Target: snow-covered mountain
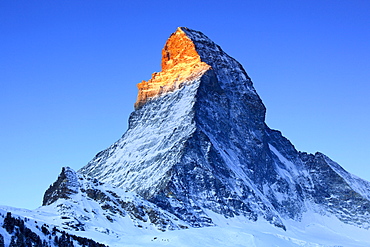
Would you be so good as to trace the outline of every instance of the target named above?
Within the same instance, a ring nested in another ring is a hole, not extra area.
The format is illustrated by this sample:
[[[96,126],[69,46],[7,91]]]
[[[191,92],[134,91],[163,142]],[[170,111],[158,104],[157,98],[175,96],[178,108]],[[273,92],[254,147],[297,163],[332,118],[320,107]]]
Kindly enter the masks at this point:
[[[298,152],[291,143],[278,132],[269,128],[265,123],[265,107],[255,90],[249,77],[241,65],[202,33],[185,28],[179,28],[168,40],[163,51],[162,72],[153,75],[151,80],[166,79],[163,85],[154,84],[153,88],[144,88],[140,85],[150,85],[150,81],[139,84],[139,96],[136,110],[131,115],[128,130],[123,137],[107,149],[101,152],[86,166],[81,169],[81,173],[139,194],[145,198],[195,227],[214,225],[213,220],[205,211],[211,211],[229,217],[242,215],[254,221],[261,217],[279,227],[285,228],[283,219],[300,220],[304,213],[310,210],[318,210],[323,213],[332,213],[345,222],[364,228],[369,228],[369,208],[370,184],[347,173],[327,157],[319,153],[312,155]],[[186,69],[183,76],[183,68],[194,67],[194,60],[198,61],[200,70],[191,75]],[[148,97],[142,97],[145,93],[155,91]]]
[[[42,207],[33,211],[5,208],[0,213],[5,222],[7,210],[22,220],[30,218],[59,230],[59,236],[62,231],[112,246],[160,246],[164,245],[181,246],[343,246],[370,246],[370,183],[347,172],[339,165],[322,153],[310,154],[299,152],[279,131],[270,129],[265,122],[266,109],[242,66],[202,33],[186,28],[179,28],[169,38],[162,52],[162,71],[153,74],[151,79],[138,84],[139,91],[135,109],[129,120],[129,128],[121,138],[107,149],[100,152],[85,166],[76,172],[69,168],[63,168],[57,180],[45,193]],[[10,243],[16,229],[10,233],[0,230],[6,243]],[[45,238],[45,244],[56,246],[52,239]],[[190,236],[199,240],[189,240]],[[75,245],[81,244],[75,239]]]

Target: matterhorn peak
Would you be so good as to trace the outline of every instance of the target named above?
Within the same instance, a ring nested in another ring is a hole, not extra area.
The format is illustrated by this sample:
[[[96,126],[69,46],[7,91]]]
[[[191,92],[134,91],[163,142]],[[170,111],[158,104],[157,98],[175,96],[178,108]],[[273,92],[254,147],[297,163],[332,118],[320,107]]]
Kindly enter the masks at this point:
[[[104,151],[100,152],[85,166],[78,172],[128,191],[136,193],[192,226],[197,227],[215,225],[213,213],[229,217],[242,216],[252,221],[262,218],[276,226],[286,229],[285,220],[300,220],[310,209],[317,209],[332,214],[344,222],[368,229],[369,209],[362,206],[368,203],[368,191],[358,190],[357,184],[369,184],[353,178],[350,174],[341,171],[336,163],[325,157],[301,153],[278,131],[270,129],[265,122],[266,109],[253,86],[252,82],[240,63],[226,53],[216,44],[201,32],[185,28],[178,28],[167,41],[162,52],[162,72],[154,73],[150,81],[144,81],[138,85],[139,91],[135,109],[130,117],[128,130],[120,139]],[[356,203],[342,203],[348,193],[355,195]]]
[[[204,75],[206,71],[213,70],[214,75],[220,83],[219,88],[230,87],[231,90],[246,91],[255,95],[252,97],[259,101],[259,97],[252,86],[252,82],[240,63],[225,53],[221,48],[205,35],[201,32],[184,27],[179,27],[168,39],[162,51],[161,72],[156,72],[152,74],[152,78],[147,81],[143,81],[137,85],[139,90],[137,100],[135,104],[135,110],[139,109],[147,102],[157,97],[176,90],[187,84],[192,83]]]
[[[183,86],[185,83],[193,81],[203,75],[210,67],[209,65],[201,61],[200,55],[199,55],[193,42],[183,30],[184,28],[179,27],[168,39],[162,51],[162,64],[161,62],[162,71],[157,73],[153,73],[151,79],[147,81],[143,81],[137,85],[139,90],[137,100],[135,104],[135,109],[138,109],[150,99],[168,92],[173,91]]]

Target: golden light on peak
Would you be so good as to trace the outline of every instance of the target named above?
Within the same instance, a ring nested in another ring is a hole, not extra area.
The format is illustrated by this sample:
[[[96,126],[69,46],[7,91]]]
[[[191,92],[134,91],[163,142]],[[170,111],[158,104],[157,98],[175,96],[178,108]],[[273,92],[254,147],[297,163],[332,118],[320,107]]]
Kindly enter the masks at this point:
[[[162,64],[161,62],[162,72],[153,73],[151,79],[147,81],[143,81],[137,85],[139,90],[137,100],[135,104],[135,109],[139,108],[152,98],[165,93],[173,91],[181,87],[184,82],[192,81],[205,73],[210,67],[209,65],[201,61],[199,54],[197,52],[194,44],[188,36],[179,28],[178,28],[176,32],[172,34],[166,43],[162,51]]]

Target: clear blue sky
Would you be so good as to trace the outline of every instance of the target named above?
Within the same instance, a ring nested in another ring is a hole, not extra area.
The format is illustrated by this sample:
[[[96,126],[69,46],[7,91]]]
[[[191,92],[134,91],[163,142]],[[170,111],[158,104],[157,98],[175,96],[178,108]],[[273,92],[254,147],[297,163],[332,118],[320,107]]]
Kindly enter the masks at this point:
[[[258,92],[267,107],[267,123],[272,128],[281,130],[285,136],[291,140],[298,150],[310,152],[323,152],[351,172],[370,181],[370,110],[370,0],[258,1],[209,1],[205,0],[169,1],[58,1],[1,0],[0,5],[0,117],[0,204],[33,209],[41,205],[43,193],[57,177],[62,166],[69,166],[77,170],[86,164],[97,153],[116,141],[127,130],[127,120],[136,98],[137,91],[136,84],[143,80],[148,80],[153,72],[160,70],[161,50],[167,38],[179,25],[202,31],[242,64],[251,77]]]

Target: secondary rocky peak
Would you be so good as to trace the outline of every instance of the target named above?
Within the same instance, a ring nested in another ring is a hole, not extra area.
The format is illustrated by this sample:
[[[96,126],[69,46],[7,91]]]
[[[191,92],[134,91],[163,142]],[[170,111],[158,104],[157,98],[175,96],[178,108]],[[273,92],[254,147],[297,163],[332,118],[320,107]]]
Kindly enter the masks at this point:
[[[161,62],[162,72],[153,73],[151,79],[147,81],[143,81],[137,85],[139,90],[137,100],[135,104],[135,109],[139,108],[152,98],[153,98],[164,93],[173,91],[183,86],[185,83],[193,81],[204,74],[211,67],[204,62],[202,62],[193,42],[180,27],[168,39],[162,51],[162,64]]]
[[[72,194],[76,194],[78,189],[78,183],[76,174],[71,168],[67,167],[63,167],[61,172],[57,179],[46,191],[44,195],[43,202],[43,206],[49,205],[61,198],[68,199]]]

